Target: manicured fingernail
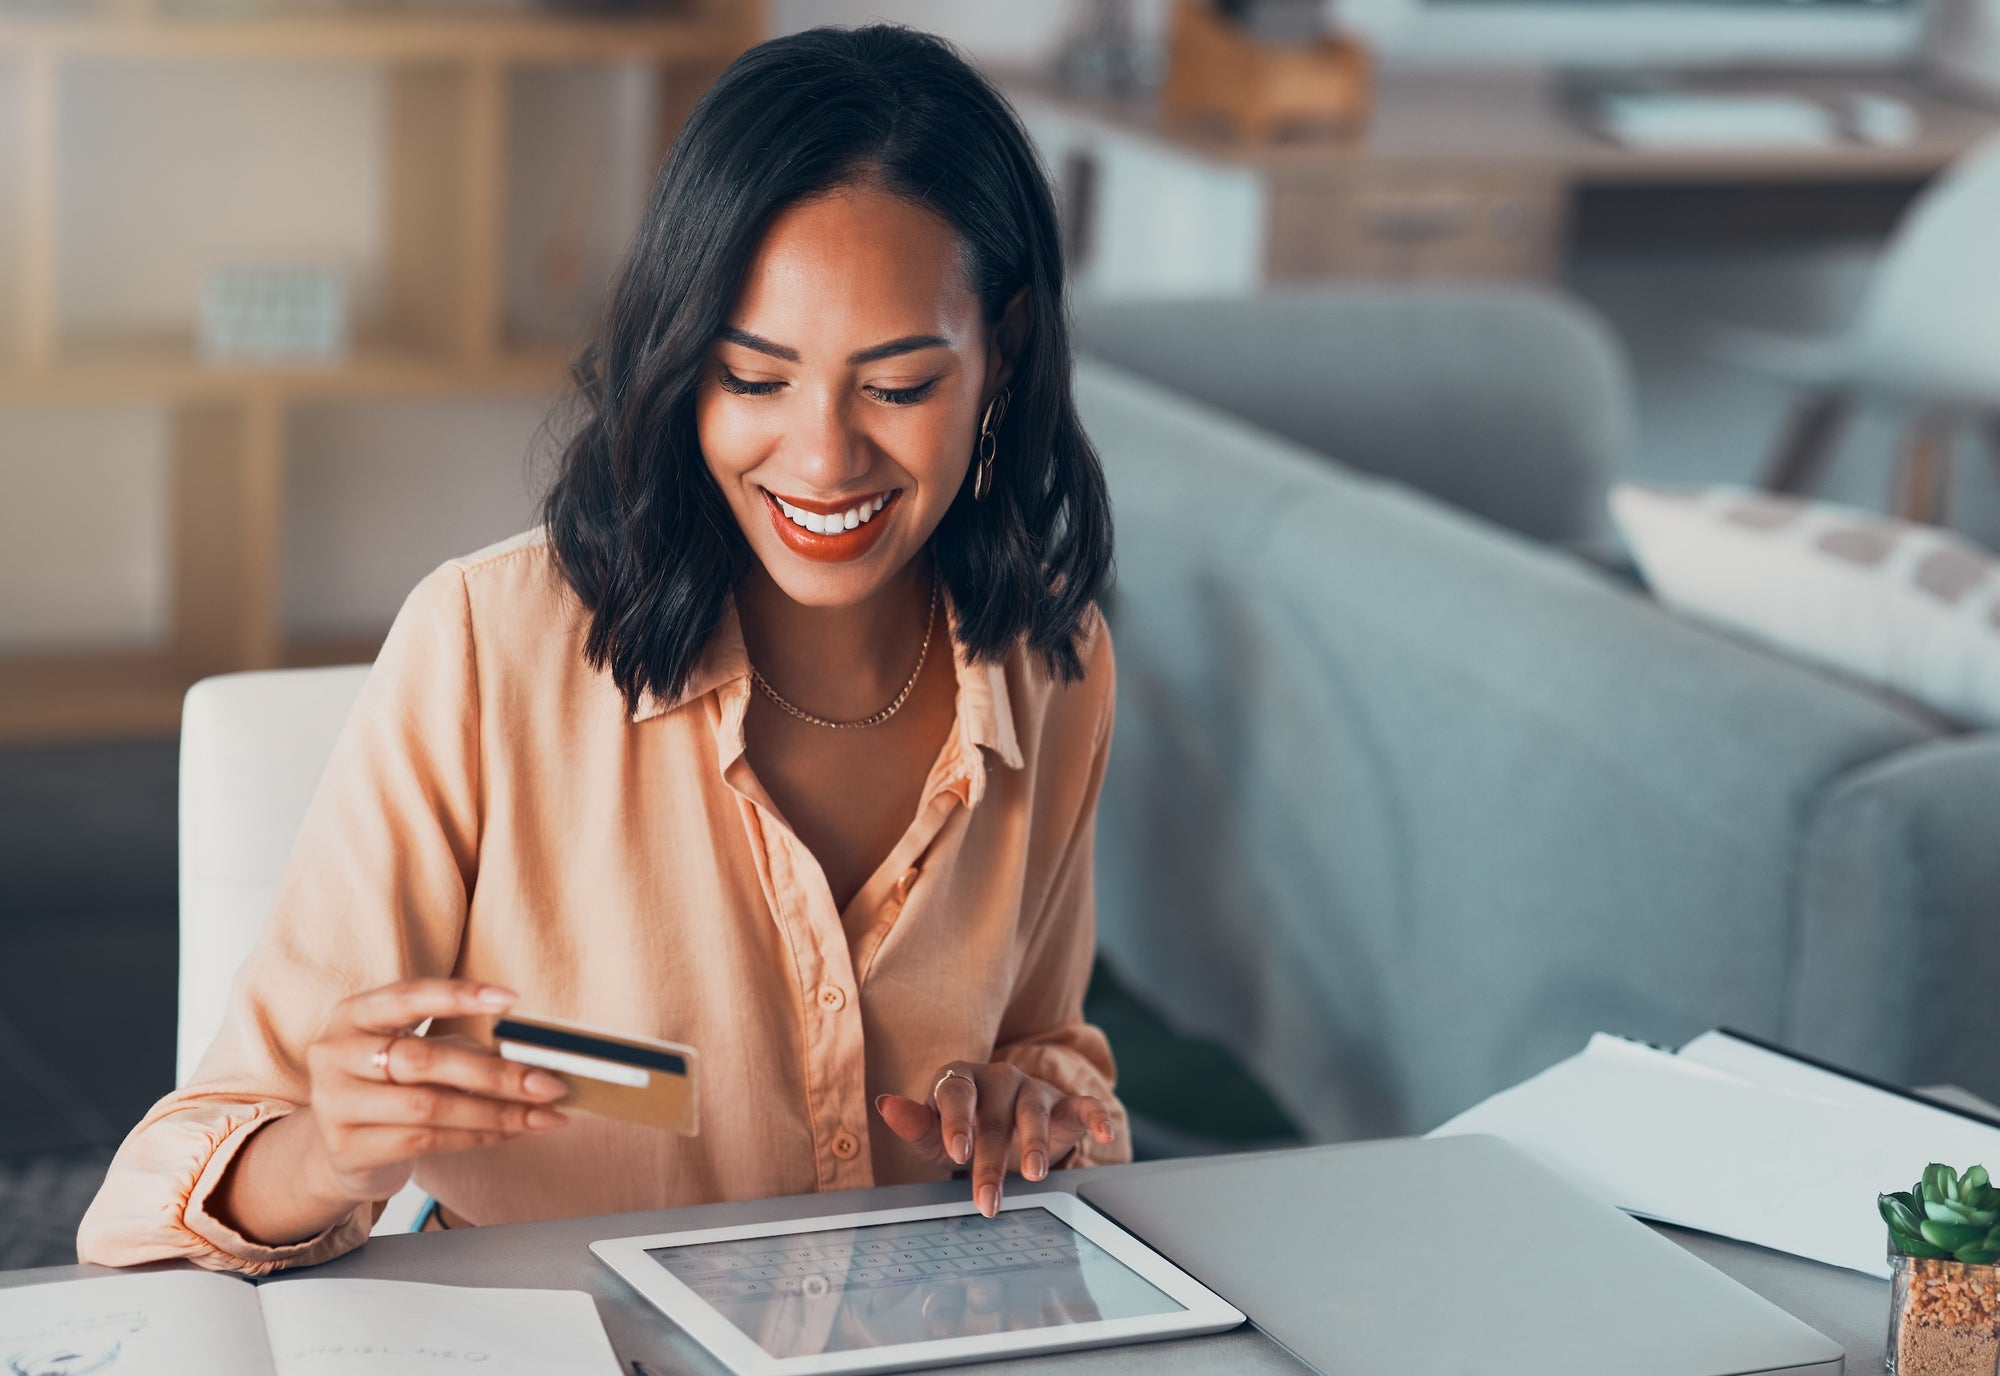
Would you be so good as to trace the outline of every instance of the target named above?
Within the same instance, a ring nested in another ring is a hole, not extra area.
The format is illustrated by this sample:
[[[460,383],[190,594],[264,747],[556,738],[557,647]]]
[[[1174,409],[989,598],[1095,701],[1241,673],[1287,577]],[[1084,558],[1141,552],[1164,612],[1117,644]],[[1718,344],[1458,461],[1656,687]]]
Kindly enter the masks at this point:
[[[568,1087],[560,1078],[543,1071],[537,1070],[529,1073],[525,1079],[525,1086],[528,1092],[541,1097],[554,1098],[567,1094]]]
[[[497,986],[486,986],[479,991],[477,998],[480,1003],[494,1007],[504,1007],[514,1002],[517,996],[511,991]]]
[[[877,1096],[874,1100],[875,1110],[879,1116],[883,1113],[883,1107],[890,1096],[887,1093]]]
[[[1024,1160],[1023,1172],[1027,1179],[1038,1181],[1043,1179],[1046,1174],[1046,1163],[1041,1151],[1031,1151]]]
[[[982,1185],[978,1191],[976,1201],[977,1207],[984,1216],[991,1217],[997,1212],[999,1194],[998,1187],[991,1185]]]
[[[562,1126],[567,1120],[564,1114],[550,1108],[535,1108],[529,1112],[527,1120],[530,1127],[539,1130],[551,1129]]]
[[[970,1147],[970,1140],[969,1135],[961,1134],[953,1137],[950,1149],[953,1161],[963,1164],[968,1158]]]

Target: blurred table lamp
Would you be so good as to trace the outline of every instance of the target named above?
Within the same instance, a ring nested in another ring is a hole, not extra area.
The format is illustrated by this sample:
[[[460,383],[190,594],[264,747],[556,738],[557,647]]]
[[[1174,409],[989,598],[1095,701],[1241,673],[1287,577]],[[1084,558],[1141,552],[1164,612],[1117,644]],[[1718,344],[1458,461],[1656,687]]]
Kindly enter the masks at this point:
[[[1373,96],[1372,64],[1367,50],[1353,37],[1324,32],[1318,0],[1176,0],[1168,43],[1168,71],[1162,95],[1164,113],[1175,118],[1202,117],[1220,120],[1244,141],[1268,141],[1290,133],[1323,132],[1356,135],[1367,127]]]

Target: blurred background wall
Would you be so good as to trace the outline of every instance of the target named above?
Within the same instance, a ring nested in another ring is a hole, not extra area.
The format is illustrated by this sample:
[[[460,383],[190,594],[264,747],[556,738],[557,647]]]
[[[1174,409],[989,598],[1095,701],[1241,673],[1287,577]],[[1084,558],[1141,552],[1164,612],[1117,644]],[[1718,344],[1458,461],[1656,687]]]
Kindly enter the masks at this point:
[[[380,314],[383,294],[388,85],[384,71],[354,64],[194,64],[156,69],[91,71],[64,86],[61,111],[59,299],[64,333],[83,340],[185,333],[207,272],[234,261],[328,264],[346,275],[357,315]],[[339,405],[295,408],[288,420],[283,596],[287,630],[306,637],[378,630],[438,549],[472,547],[527,524],[533,482],[523,463],[549,397],[533,395],[408,403],[365,398]],[[84,405],[0,407],[0,651],[95,648],[161,641],[170,631],[169,415],[160,407]],[[504,302],[521,335],[568,337],[636,219],[652,168],[658,78],[641,68],[529,73],[512,91]],[[549,254],[574,262],[574,289],[552,284]]]
[[[381,309],[389,124],[385,72],[349,63],[108,67],[65,83],[62,93],[60,298],[64,330],[81,337],[147,335],[187,328],[206,273],[234,260],[327,263],[346,274],[357,314]],[[282,598],[287,631],[308,641],[378,632],[414,581],[441,559],[528,525],[540,472],[528,462],[548,395],[402,403],[366,400],[296,412],[289,421]],[[168,574],[170,425],[158,407],[0,405],[0,655],[156,644],[170,633],[173,586]],[[513,93],[505,300],[530,333],[573,334],[637,218],[652,168],[661,77],[640,67],[535,74]],[[1071,0],[1036,0],[1004,6],[851,0],[779,0],[769,11],[775,32],[881,17],[938,29],[990,63],[1042,65],[1077,18]],[[574,295],[559,294],[547,275],[551,253],[576,262]],[[19,185],[5,160],[18,141],[0,137],[0,189]],[[0,251],[21,207],[0,202]],[[144,207],[144,240],[135,242],[134,207]]]
[[[62,331],[81,340],[186,330],[207,272],[230,263],[312,262],[344,273],[358,318],[381,311],[390,89],[379,66],[282,62],[103,67],[66,77],[59,96],[59,305]],[[299,642],[341,642],[378,632],[406,589],[440,558],[525,525],[540,478],[531,454],[549,394],[522,388],[517,396],[392,402],[369,396],[289,413],[281,547],[283,625]],[[53,404],[18,394],[0,412],[0,655],[159,644],[171,631],[170,418],[145,402]],[[1719,315],[1801,332],[1836,327],[1851,314],[1878,242],[1821,237],[1809,241],[1578,249],[1560,266],[1562,281],[1610,316],[1637,363],[1641,422],[1633,472],[1692,481],[1750,478],[1789,402],[1785,388],[1701,357],[1699,333]],[[645,67],[599,67],[522,75],[510,95],[504,303],[517,334],[560,342],[574,338],[639,209],[656,148],[661,78]],[[880,17],[932,27],[998,70],[1045,70],[1089,15],[1076,0],[1027,0],[1005,6],[857,0],[774,0],[766,21],[773,32]],[[1829,494],[1872,504],[1880,498],[1879,453],[1895,439],[1887,421],[1864,417],[1845,438]],[[21,233],[21,127],[0,128],[0,262]],[[1954,519],[1991,542],[2000,539],[2000,492],[1968,480]],[[1141,0],[1130,9],[1139,41],[1157,40],[1166,23],[1166,0]],[[0,62],[0,109],[20,96],[21,64]],[[0,315],[20,296],[19,275],[0,270]]]

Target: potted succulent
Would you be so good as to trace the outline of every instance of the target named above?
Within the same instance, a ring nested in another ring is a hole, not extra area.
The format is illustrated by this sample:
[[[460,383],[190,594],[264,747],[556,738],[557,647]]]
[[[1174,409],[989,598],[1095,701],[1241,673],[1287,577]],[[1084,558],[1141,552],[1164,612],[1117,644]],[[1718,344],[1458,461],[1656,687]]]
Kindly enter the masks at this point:
[[[1889,1229],[1889,1257],[1892,1269],[1892,1303],[1886,1368],[1897,1376],[1996,1376],[2000,1371],[2000,1265],[2000,1195],[1983,1166],[1973,1166],[1960,1175],[1942,1164],[1931,1164],[1912,1190],[1878,1196],[1878,1208]]]

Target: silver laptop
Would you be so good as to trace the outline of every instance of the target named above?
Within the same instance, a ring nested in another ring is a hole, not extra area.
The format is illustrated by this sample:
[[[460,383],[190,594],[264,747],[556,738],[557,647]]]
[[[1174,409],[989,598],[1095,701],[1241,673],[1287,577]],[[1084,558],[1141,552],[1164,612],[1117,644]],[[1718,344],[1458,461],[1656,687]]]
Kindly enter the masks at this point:
[[[1496,1137],[1468,1136],[1243,1156],[1088,1181],[1078,1188],[1086,1199],[1249,1315],[1258,1327],[1322,1374],[1395,1373],[1399,1376],[1468,1376],[1471,1372],[1550,1376],[1726,1376],[1839,1373],[1845,1359],[1839,1345],[1645,1226],[1566,1184],[1560,1177]]]

